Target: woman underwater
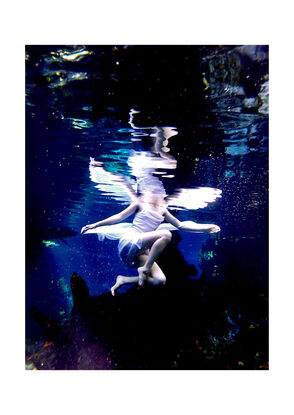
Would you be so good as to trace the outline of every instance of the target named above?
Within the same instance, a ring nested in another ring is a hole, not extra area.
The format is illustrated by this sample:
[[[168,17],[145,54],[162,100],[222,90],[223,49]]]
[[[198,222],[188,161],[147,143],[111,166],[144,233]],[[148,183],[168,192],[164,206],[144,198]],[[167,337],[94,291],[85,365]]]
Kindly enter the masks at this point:
[[[166,284],[166,277],[156,262],[157,259],[171,240],[171,230],[180,230],[197,233],[212,233],[219,232],[220,228],[214,224],[201,224],[191,221],[180,221],[171,214],[167,209],[167,203],[161,194],[156,194],[146,193],[133,200],[129,207],[119,213],[101,221],[87,225],[82,228],[81,233],[95,233],[115,239],[117,239],[106,234],[113,228],[106,226],[117,224],[132,215],[136,214],[132,223],[121,227],[118,248],[119,255],[122,261],[129,267],[136,267],[138,272],[138,276],[129,276],[117,275],[116,282],[111,288],[111,293],[114,296],[117,289],[124,284],[133,283],[138,283],[139,286],[143,286],[145,282],[154,286]],[[162,221],[169,222],[163,224]]]

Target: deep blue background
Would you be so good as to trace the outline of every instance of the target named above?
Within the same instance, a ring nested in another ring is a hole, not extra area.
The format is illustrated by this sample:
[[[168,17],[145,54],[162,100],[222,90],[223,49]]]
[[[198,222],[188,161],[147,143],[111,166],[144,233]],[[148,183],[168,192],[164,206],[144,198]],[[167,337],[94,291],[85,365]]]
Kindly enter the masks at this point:
[[[131,149],[141,150],[141,144],[132,142],[128,122],[129,110],[134,107],[141,111],[137,119],[140,126],[175,126],[179,134],[170,140],[171,154],[177,159],[178,165],[175,178],[165,180],[164,185],[170,195],[175,188],[199,186],[215,187],[222,190],[222,198],[207,208],[196,211],[173,212],[179,219],[215,223],[222,228],[220,235],[184,235],[179,247],[188,263],[194,263],[199,270],[204,268],[212,284],[226,283],[232,293],[238,296],[244,287],[267,294],[268,285],[268,117],[255,109],[242,108],[243,99],[257,97],[267,71],[267,58],[255,60],[241,54],[239,75],[233,79],[209,76],[206,72],[211,88],[205,92],[201,72],[208,69],[207,58],[213,53],[226,57],[235,47],[111,47],[88,47],[83,49],[91,52],[80,60],[68,61],[62,59],[60,51],[73,51],[75,48],[52,46],[28,46],[26,52],[26,303],[27,311],[33,305],[52,317],[61,320],[68,317],[72,304],[69,280],[74,271],[86,280],[91,295],[98,295],[108,291],[118,273],[134,274],[117,259],[117,242],[109,241],[99,242],[94,235],[79,235],[82,226],[114,214],[126,206],[99,192],[90,180],[88,165],[90,156],[102,162],[107,170],[126,175],[130,174],[126,162]],[[225,92],[223,84],[242,86],[245,95]],[[27,335],[39,330],[27,312]],[[56,245],[47,246],[43,241],[53,241]],[[75,73],[82,74],[80,79],[73,77]],[[261,49],[267,57],[267,47]]]

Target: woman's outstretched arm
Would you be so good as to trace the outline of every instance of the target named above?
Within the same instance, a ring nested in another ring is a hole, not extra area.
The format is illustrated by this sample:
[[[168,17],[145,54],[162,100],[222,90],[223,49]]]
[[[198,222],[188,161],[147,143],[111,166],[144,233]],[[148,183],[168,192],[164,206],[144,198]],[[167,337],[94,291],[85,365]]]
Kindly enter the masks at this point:
[[[93,229],[100,226],[110,225],[118,223],[135,213],[138,208],[138,202],[133,202],[129,207],[119,213],[102,220],[95,223],[84,226],[81,230],[81,233],[83,233],[90,229]]]
[[[185,221],[181,222],[170,213],[170,212],[166,211],[165,216],[166,221],[170,223],[174,226],[180,230],[197,233],[215,233],[220,231],[220,227],[214,224],[199,224],[195,222],[191,221]]]

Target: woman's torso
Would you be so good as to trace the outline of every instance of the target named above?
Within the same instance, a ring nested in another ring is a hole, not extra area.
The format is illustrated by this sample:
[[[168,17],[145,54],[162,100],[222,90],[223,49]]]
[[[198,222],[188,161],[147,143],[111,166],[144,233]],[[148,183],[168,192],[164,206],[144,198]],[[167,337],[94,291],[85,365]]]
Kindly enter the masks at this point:
[[[155,231],[164,220],[164,215],[166,211],[166,205],[162,197],[157,195],[148,195],[142,197],[139,201],[138,205],[138,209],[135,216],[131,226],[128,230],[120,239],[119,246],[120,251],[126,244],[131,243],[136,245],[140,248],[142,244],[142,233],[150,232]]]
[[[132,226],[132,230],[140,232],[148,232],[156,230],[158,227],[163,221],[164,220],[164,216],[158,212],[154,210],[150,210],[142,209],[136,215],[133,221]]]

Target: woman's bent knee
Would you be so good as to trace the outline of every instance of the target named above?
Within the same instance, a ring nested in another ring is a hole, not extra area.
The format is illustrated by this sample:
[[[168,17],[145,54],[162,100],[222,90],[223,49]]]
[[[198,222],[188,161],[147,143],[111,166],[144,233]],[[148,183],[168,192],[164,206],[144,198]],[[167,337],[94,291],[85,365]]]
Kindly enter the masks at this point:
[[[162,276],[158,276],[155,278],[153,279],[155,280],[157,285],[165,285],[166,283],[166,278],[163,274]]]
[[[166,277],[165,276],[160,279],[161,283],[161,285],[165,285],[166,283]]]
[[[170,231],[166,230],[164,232],[163,230],[162,238],[168,242],[170,242],[172,237],[172,235]]]

